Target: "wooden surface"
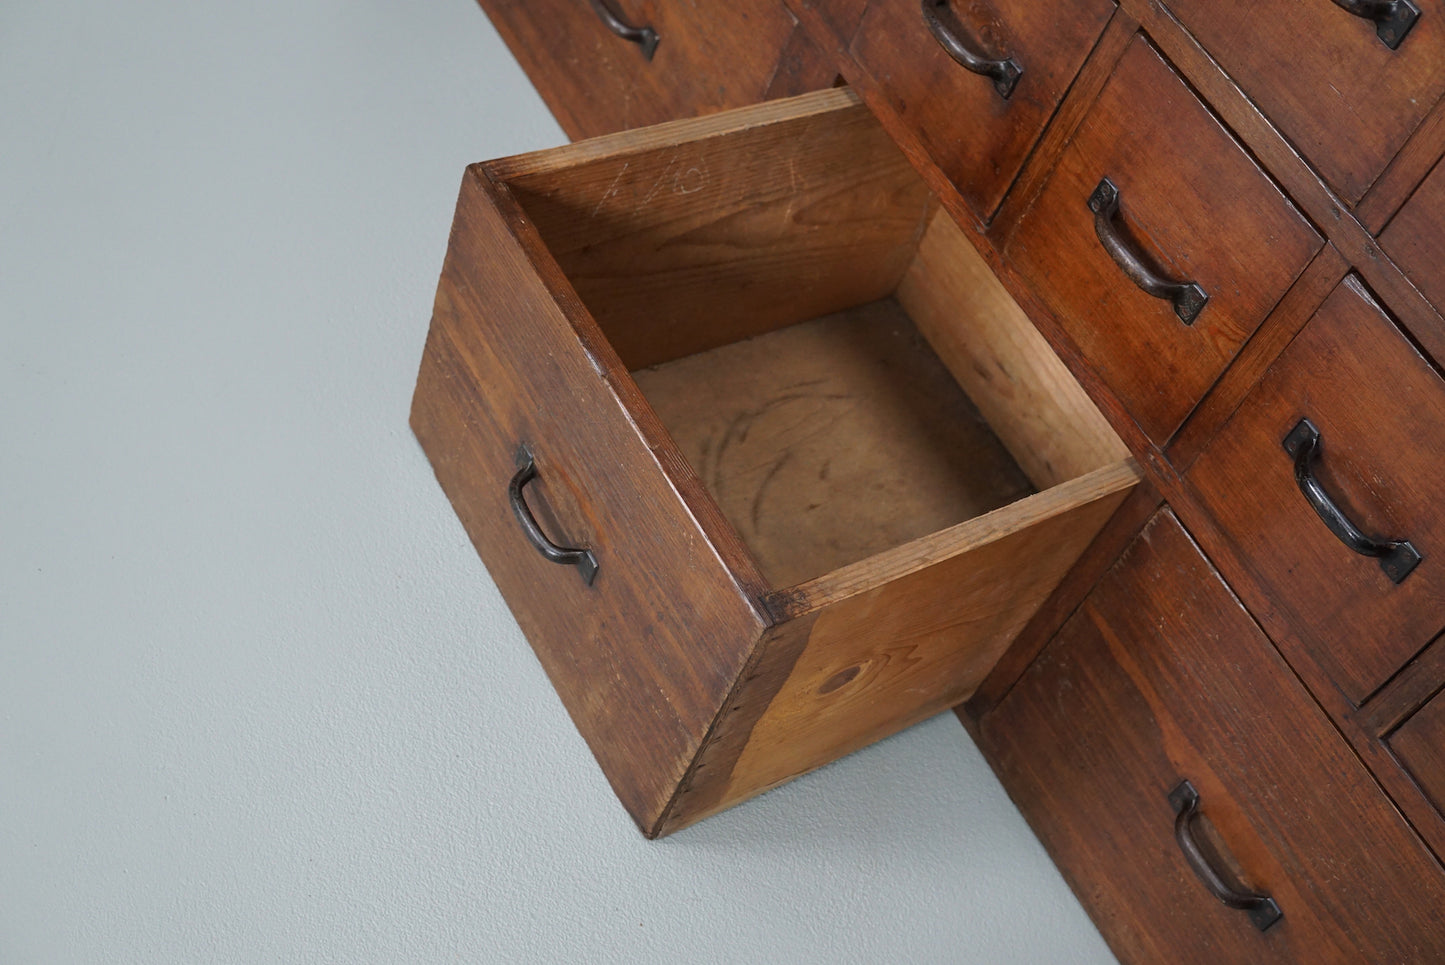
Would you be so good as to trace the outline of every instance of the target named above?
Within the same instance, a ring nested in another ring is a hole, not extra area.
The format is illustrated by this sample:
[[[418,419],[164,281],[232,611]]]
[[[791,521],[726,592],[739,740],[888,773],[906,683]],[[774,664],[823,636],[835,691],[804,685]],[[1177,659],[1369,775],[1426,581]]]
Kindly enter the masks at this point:
[[[935,214],[895,295],[992,428],[1037,488],[1043,489],[1122,460],[1129,453],[1099,411],[992,272],[957,223],[945,213]]]
[[[496,161],[488,169],[510,185],[575,289],[630,369],[645,367],[883,297],[892,292],[911,259],[932,210],[929,193],[903,156],[849,91],[837,90],[767,105],[744,112],[616,135],[557,151]]]
[[[1005,253],[1033,283],[1066,332],[1154,443],[1165,443],[1321,246],[1317,235],[1142,37],[1133,43],[1066,150],[1041,195],[1009,239]],[[1168,302],[1146,294],[1126,278],[1097,239],[1087,199],[1106,175],[1121,192],[1121,218],[1134,243],[1169,277],[1197,281],[1211,298],[1192,326],[1183,325]]]
[[[1445,304],[1445,249],[1440,240],[1441,227],[1445,222],[1445,166],[1437,166],[1392,221],[1381,236],[1381,244],[1387,254],[1401,267],[1412,283],[1437,305]]]
[[[590,322],[562,280],[501,190],[472,167],[464,183],[413,406],[412,425],[443,487],[566,706],[624,805],[645,832],[653,832],[764,623],[659,464],[666,436],[638,399],[621,401],[596,368],[621,369],[596,333],[578,335]],[[575,569],[546,562],[523,537],[505,495],[517,446],[524,441],[534,447],[540,475],[526,497],[553,539],[592,547],[601,566],[594,587],[585,586]],[[619,634],[620,627],[647,627],[646,633]]]
[[[792,16],[775,0],[694,0],[685,6],[658,0],[606,0],[613,11],[632,26],[652,25],[660,39],[651,62],[645,58],[638,45],[611,34],[585,0],[478,0],[569,137],[574,140],[755,103],[768,95],[782,97],[826,85],[815,71],[784,69],[781,75],[798,86],[773,84],[799,30]]]
[[[633,373],[634,379],[775,587],[803,582],[1010,503],[1033,492],[1029,481],[895,301],[887,299]]]
[[[1445,692],[1437,692],[1434,697],[1411,716],[1389,737],[1389,747],[1404,768],[1419,785],[1424,794],[1438,812],[1445,816]]]
[[[1062,4],[1031,0],[1021,3],[990,2],[950,3],[944,16],[957,18],[962,38],[990,57],[1012,56],[1024,70],[1008,100],[998,94],[989,78],[966,71],[943,51],[927,26],[917,0],[877,0],[870,4],[851,43],[851,56],[886,92],[892,107],[916,132],[939,167],[946,173],[980,222],[987,224],[1113,11],[1111,0],[1070,0]]]
[[[1392,51],[1376,37],[1374,24],[1351,15],[1334,3],[1261,0],[1245,7],[1222,0],[1171,0],[1169,7],[1348,203],[1358,201],[1445,91],[1445,6],[1435,0],[1416,0],[1423,13],[1398,50]]]
[[[1007,698],[981,725],[982,747],[1120,959],[1128,963],[1427,962],[1445,956],[1445,875],[1394,809],[1379,807],[1377,786],[1169,513],[1158,516]],[[1266,933],[1257,932],[1244,915],[1210,898],[1184,861],[1173,839],[1174,816],[1166,795],[1184,777],[1202,794],[1201,834],[1230,878],[1275,897],[1285,917]]]
[[[1195,464],[1187,480],[1235,544],[1270,608],[1255,614],[1291,658],[1316,661],[1355,706],[1361,704],[1445,626],[1445,523],[1440,514],[1439,434],[1445,421],[1445,384],[1354,280],[1349,278],[1329,298]],[[1410,538],[1424,561],[1398,587],[1383,574],[1375,560],[1355,555],[1326,529],[1295,486],[1292,460],[1280,443],[1301,417],[1308,417],[1322,433],[1318,473],[1329,493],[1362,530],[1383,538]]]

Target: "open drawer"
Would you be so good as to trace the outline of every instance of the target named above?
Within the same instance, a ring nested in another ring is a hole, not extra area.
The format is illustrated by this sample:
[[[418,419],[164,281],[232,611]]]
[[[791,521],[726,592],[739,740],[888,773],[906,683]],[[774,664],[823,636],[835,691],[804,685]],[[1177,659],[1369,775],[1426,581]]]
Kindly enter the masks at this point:
[[[616,792],[647,835],[664,834],[965,700],[1139,478],[1118,439],[867,111],[848,90],[833,90],[474,166],[466,172],[413,405],[411,424],[467,531]]]

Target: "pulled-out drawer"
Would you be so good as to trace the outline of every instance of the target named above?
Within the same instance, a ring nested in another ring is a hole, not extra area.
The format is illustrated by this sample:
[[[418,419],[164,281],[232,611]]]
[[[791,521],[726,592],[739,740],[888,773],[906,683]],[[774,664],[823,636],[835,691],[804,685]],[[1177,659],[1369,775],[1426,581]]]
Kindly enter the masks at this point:
[[[465,177],[414,402],[411,423],[465,527],[618,795],[647,835],[666,833],[964,700],[1139,478],[1117,438],[878,125],[848,90],[835,90],[471,167]]]

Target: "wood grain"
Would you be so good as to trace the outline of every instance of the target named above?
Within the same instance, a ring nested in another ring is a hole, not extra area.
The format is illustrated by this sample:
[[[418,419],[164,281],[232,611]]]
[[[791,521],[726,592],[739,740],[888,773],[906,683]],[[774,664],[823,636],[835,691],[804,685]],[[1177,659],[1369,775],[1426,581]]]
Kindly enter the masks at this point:
[[[1349,278],[1330,296],[1188,473],[1188,482],[1237,547],[1262,595],[1274,600],[1273,610],[1256,614],[1290,659],[1317,662],[1353,704],[1359,706],[1445,626],[1445,524],[1441,521],[1437,437],[1445,420],[1445,384],[1354,278]],[[1302,417],[1308,417],[1322,432],[1322,451],[1317,470],[1327,490],[1357,525],[1382,538],[1409,538],[1425,557],[1417,569],[1398,586],[1382,573],[1376,561],[1354,554],[1324,527],[1295,485],[1292,460],[1280,443]]]
[[[772,86],[780,62],[798,29],[795,19],[774,0],[689,0],[685,4],[653,0],[607,0],[612,10],[629,23],[652,26],[661,37],[652,60],[647,60],[637,45],[611,34],[585,0],[478,0],[568,136],[575,140],[751,104],[772,90],[779,94],[801,94],[807,87],[777,89]]]
[[[1445,271],[1445,247],[1441,243],[1441,232],[1445,219],[1445,165],[1437,165],[1389,225],[1380,238],[1381,246],[1419,290],[1437,305],[1445,305],[1445,282],[1441,279]]]
[[[1062,157],[1039,198],[1011,236],[1005,254],[1031,282],[1076,345],[1154,443],[1164,445],[1321,246],[1322,240],[1146,41],[1136,38]],[[1085,202],[1105,175],[1120,189],[1122,218],[1133,243],[1170,277],[1196,281],[1211,297],[1192,327],[1182,324],[1168,302],[1144,293],[1125,277],[1095,236],[1094,216]]]
[[[945,53],[929,30],[916,0],[876,0],[870,3],[849,50],[861,68],[874,78],[892,108],[915,132],[936,164],[946,173],[980,224],[989,221],[1115,8],[1111,0],[1069,0],[1065,3],[992,3],[988,2],[950,3],[944,16],[955,17],[966,41],[991,57],[1013,56],[1024,70],[1008,100],[999,95],[988,78],[968,72]]]
[[[630,369],[656,364],[889,295],[908,265],[931,212],[930,194],[898,150],[848,91],[828,91],[711,121],[697,121],[599,140],[538,159],[526,156],[494,163],[488,171],[509,184],[584,303]]]
[[[894,300],[887,299],[633,373],[634,379],[774,586],[792,586],[1005,505],[1032,493],[1029,481]]]
[[[1439,813],[1445,816],[1445,693],[1437,692],[1435,696],[1408,719],[1390,736],[1388,742],[1391,750]]]
[[[1398,50],[1390,50],[1376,37],[1374,24],[1351,15],[1334,3],[1260,0],[1246,7],[1221,0],[1171,0],[1170,8],[1237,83],[1348,203],[1359,200],[1445,91],[1445,5],[1435,0],[1418,0],[1421,16]]]
[[[1445,906],[1445,878],[1439,865],[1393,809],[1379,806],[1379,789],[1172,517],[1164,512],[1153,522],[999,708],[981,721],[982,746],[1009,790],[1120,958],[1126,962],[1277,962],[1434,961],[1445,952],[1439,909]],[[1201,829],[1216,860],[1238,882],[1274,895],[1285,917],[1265,934],[1208,895],[1184,862],[1173,840],[1174,816],[1165,796],[1182,777],[1192,781],[1202,796]]]

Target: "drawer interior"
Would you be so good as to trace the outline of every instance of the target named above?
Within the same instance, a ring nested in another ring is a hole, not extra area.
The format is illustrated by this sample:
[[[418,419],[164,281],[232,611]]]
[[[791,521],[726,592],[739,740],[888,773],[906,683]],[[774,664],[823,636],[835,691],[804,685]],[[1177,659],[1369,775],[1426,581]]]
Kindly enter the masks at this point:
[[[1127,458],[1127,452],[1103,418],[873,118],[844,90],[813,98],[817,111],[785,109],[786,119],[674,142],[654,127],[636,150],[589,155],[587,144],[503,163],[499,172],[617,357],[618,377],[631,378],[773,587],[797,585],[995,511]]]

